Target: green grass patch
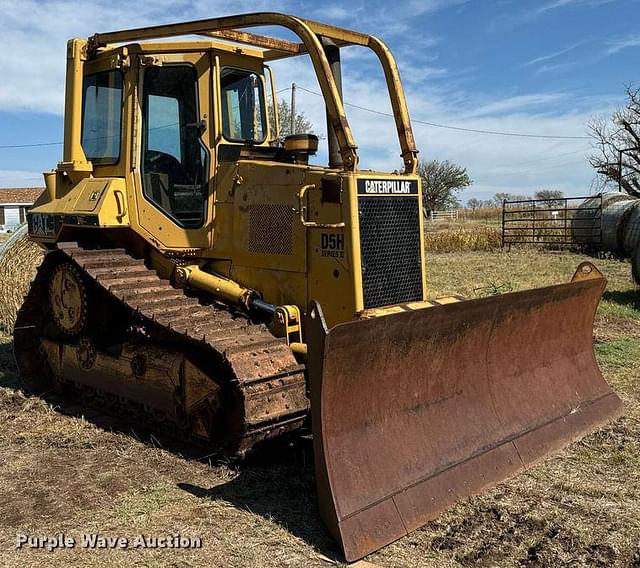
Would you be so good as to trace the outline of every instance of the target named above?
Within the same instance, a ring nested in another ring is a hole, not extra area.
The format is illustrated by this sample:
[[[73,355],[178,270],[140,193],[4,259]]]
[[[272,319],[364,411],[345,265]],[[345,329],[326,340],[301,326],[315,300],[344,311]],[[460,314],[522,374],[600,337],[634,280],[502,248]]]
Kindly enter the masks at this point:
[[[600,365],[605,368],[616,369],[630,367],[634,367],[640,364],[640,340],[629,338],[622,338],[622,339],[606,342],[595,346],[596,352],[596,356]]]
[[[627,319],[640,320],[640,290],[635,289],[621,290],[610,289],[604,292],[600,306],[599,312],[604,315],[608,315]]]
[[[138,519],[152,514],[178,499],[174,486],[166,483],[158,483],[160,484],[145,488],[141,491],[130,494],[116,507],[115,514],[116,518],[127,520]]]

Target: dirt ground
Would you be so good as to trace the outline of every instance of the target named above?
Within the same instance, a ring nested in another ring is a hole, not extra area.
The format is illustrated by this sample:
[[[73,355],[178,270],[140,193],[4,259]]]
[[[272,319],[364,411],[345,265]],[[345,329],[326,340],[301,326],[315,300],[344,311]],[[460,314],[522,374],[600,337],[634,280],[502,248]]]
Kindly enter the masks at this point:
[[[97,411],[86,412],[60,400],[24,396],[11,355],[11,338],[0,337],[0,566],[85,566],[214,567],[327,566],[340,563],[340,554],[321,523],[316,509],[312,459],[308,441],[277,448],[243,463],[213,463],[194,448],[169,447],[134,424],[114,423]],[[606,378],[625,401],[626,413],[622,419],[578,442],[559,455],[480,496],[467,499],[421,529],[367,558],[369,562],[385,567],[512,566],[640,566],[640,295],[631,282],[629,264],[606,259],[598,262],[610,280],[597,320],[594,336],[597,356]],[[433,295],[457,290],[471,297],[566,281],[582,257],[570,253],[513,252],[433,254],[428,265]],[[78,547],[52,550],[15,549],[17,533],[52,536],[62,532],[80,542],[82,533],[133,538],[137,535],[201,537],[202,548],[92,550]]]

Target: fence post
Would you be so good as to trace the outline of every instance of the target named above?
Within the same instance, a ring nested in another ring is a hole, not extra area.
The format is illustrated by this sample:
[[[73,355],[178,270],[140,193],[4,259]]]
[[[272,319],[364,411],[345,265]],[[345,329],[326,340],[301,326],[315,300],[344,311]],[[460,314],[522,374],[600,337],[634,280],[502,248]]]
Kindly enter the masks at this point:
[[[505,218],[506,200],[503,200],[502,205],[502,235],[501,233],[502,241],[502,248],[506,247],[505,246]]]

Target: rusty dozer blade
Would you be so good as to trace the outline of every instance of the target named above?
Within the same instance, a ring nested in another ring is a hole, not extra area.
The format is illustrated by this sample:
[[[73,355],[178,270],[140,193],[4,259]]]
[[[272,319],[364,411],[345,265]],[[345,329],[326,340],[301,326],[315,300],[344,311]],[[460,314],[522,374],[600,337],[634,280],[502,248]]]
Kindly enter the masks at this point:
[[[411,532],[437,516],[446,506],[501,481],[622,413],[622,403],[603,378],[595,360],[592,343],[593,317],[607,281],[591,263],[583,263],[570,283],[393,314],[340,324],[327,331],[319,304],[312,302],[307,330],[315,460],[321,515],[351,562]]]

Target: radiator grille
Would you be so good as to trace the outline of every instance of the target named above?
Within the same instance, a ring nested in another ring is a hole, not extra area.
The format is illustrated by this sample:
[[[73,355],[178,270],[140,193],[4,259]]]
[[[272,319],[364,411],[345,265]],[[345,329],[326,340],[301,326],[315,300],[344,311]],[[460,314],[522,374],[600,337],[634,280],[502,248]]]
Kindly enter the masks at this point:
[[[249,226],[247,242],[247,251],[255,253],[278,255],[292,255],[294,246],[293,228],[296,221],[296,214],[291,206],[276,204],[257,204],[249,206]]]
[[[359,214],[364,304],[365,309],[422,300],[422,272],[421,265],[419,209],[417,197],[360,197],[359,202]]]

